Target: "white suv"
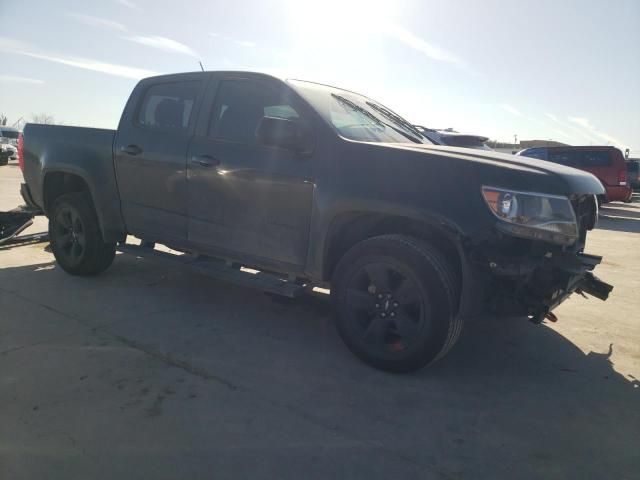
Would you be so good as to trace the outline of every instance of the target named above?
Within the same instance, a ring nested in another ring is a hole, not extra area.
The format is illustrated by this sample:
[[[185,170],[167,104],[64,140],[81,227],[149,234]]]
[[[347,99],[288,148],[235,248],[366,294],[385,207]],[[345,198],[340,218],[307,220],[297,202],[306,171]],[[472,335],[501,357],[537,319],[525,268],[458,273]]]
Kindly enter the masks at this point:
[[[442,145],[487,150],[493,150],[485,143],[488,139],[488,137],[474,135],[462,134],[452,129],[438,130],[416,125],[415,128],[424,136],[436,144]]]

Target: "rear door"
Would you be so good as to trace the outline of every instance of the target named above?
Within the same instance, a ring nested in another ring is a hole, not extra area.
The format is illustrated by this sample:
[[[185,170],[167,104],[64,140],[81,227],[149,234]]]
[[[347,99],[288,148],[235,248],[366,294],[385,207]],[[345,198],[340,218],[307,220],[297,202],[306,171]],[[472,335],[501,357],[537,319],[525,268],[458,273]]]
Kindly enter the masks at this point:
[[[184,242],[187,236],[187,173],[186,154],[194,128],[198,107],[201,103],[207,77],[203,74],[182,75],[144,81],[132,96],[120,125],[114,147],[115,163],[124,219],[128,230],[137,236],[157,240]]]
[[[215,90],[215,99],[204,123],[209,127],[193,139],[188,156],[189,186],[189,241],[216,252],[228,252],[232,256],[266,260],[268,264],[275,262],[292,266],[303,266],[306,259],[313,192],[313,155],[259,144],[255,134],[259,121],[265,116],[287,118],[304,125],[307,132],[311,132],[308,109],[286,85],[273,79],[226,77],[211,85]]]

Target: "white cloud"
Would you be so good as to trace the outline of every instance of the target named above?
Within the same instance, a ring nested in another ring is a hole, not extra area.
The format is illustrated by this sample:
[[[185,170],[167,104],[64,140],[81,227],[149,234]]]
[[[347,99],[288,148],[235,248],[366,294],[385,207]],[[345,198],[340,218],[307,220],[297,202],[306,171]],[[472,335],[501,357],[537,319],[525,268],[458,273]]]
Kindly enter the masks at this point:
[[[124,37],[128,40],[143,45],[158,49],[166,52],[186,54],[197,58],[198,54],[192,49],[186,45],[169,38],[160,36],[150,35],[146,36],[140,36]]]
[[[19,76],[7,75],[0,74],[0,82],[17,83],[38,84],[42,84],[46,83],[42,80]]]
[[[572,132],[572,138],[580,137],[587,140],[591,144],[600,143],[599,139],[593,136],[571,124],[561,121],[556,115],[549,113],[544,114],[555,123],[561,126],[566,130]]]
[[[0,37],[0,51],[7,53],[19,55],[88,70],[99,72],[115,76],[134,79],[139,79],[150,76],[158,74],[152,71],[138,68],[104,62],[94,59],[65,55],[36,49],[25,43],[8,38]]]
[[[9,53],[14,50],[20,50],[28,47],[28,44],[11,38],[5,37],[0,37],[0,51],[4,51]]]
[[[628,146],[621,140],[605,132],[600,131],[593,126],[587,118],[581,117],[575,117],[571,116],[567,118],[571,122],[579,126],[588,132],[590,136],[596,136],[600,141],[604,141],[610,144],[622,147]]]
[[[588,118],[579,117],[568,117],[569,121],[579,125],[584,128],[590,130],[594,128],[590,125]]]
[[[390,23],[383,23],[380,28],[385,34],[399,41],[409,47],[422,53],[431,59],[453,64],[459,66],[464,66],[464,62],[458,57],[452,53],[442,48],[429,43],[403,27]]]
[[[509,113],[516,116],[523,118],[526,116],[522,113],[516,108],[508,104],[499,104],[500,108]]]
[[[75,57],[59,55],[54,55],[46,53],[24,52],[17,52],[20,54],[31,57],[78,68],[88,70],[99,72],[115,76],[134,79],[138,80],[145,77],[156,75],[157,73],[153,71],[104,62],[98,60],[79,57]]]
[[[98,17],[83,14],[75,13],[69,13],[66,15],[84,24],[93,27],[102,28],[106,29],[119,31],[123,32],[127,30],[125,26],[121,23]]]
[[[560,129],[555,128],[551,128],[551,131],[555,132],[555,133],[568,139],[572,140],[573,138],[571,135],[564,131]]]
[[[115,0],[115,2],[119,4],[128,8],[139,10],[140,10],[140,7],[136,4],[133,2],[129,0]]]
[[[240,46],[250,48],[256,47],[256,43],[249,41],[240,40],[236,40],[233,42]]]
[[[216,38],[222,39],[226,41],[229,41],[239,46],[250,48],[254,48],[258,45],[254,42],[245,40],[241,40],[233,37],[228,36],[215,32],[208,32],[209,36]]]

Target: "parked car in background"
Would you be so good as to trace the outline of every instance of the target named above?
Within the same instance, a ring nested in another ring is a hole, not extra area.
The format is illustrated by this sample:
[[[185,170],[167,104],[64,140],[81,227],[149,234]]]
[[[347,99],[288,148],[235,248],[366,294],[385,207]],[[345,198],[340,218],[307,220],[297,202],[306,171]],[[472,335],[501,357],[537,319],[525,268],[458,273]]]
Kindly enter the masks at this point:
[[[634,189],[640,189],[640,159],[630,159],[626,162],[627,170],[627,176],[630,187]]]
[[[0,144],[10,144],[17,148],[18,138],[20,133],[18,129],[11,127],[4,126],[0,126]]]
[[[0,126],[0,165],[6,165],[10,159],[13,160],[17,159],[17,146],[19,134],[18,130],[14,128],[5,126]]]
[[[605,189],[605,193],[599,197],[599,203],[605,203],[615,201],[630,201],[632,192],[627,180],[627,170],[622,152],[617,148],[609,146],[567,146],[565,147],[544,147],[530,148],[519,151],[516,155],[540,159],[590,172],[600,180]]]
[[[13,160],[17,159],[17,149],[15,146],[8,144],[0,144],[0,165],[7,165],[9,160]]]
[[[474,135],[462,134],[452,129],[439,130],[417,125],[414,127],[424,136],[437,145],[442,145],[469,148],[485,150],[493,150],[484,143],[488,141],[488,137]]]

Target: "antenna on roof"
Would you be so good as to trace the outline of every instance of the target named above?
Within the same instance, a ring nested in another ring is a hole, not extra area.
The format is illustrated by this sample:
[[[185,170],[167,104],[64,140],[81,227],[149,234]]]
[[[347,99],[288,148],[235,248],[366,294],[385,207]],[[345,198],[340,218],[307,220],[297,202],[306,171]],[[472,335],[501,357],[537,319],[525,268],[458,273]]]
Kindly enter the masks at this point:
[[[205,71],[203,65],[201,61],[198,61],[199,64],[202,72],[204,72]]]

